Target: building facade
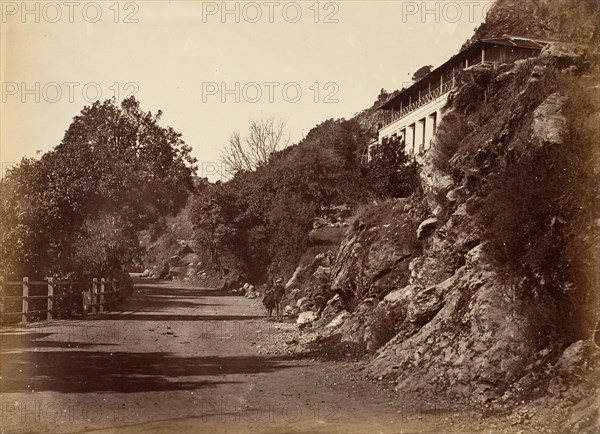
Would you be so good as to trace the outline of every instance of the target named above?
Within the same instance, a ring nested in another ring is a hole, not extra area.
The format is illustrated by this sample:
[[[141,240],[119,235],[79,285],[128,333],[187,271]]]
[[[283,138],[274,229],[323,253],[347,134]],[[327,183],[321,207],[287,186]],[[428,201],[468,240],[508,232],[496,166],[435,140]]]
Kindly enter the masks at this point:
[[[492,67],[522,59],[537,56],[549,41],[512,36],[506,36],[499,38],[480,39],[409,87],[402,90],[379,107],[385,114],[385,121],[379,130],[377,140],[369,145],[369,157],[378,145],[390,140],[400,144],[408,155],[422,154],[430,148],[432,139],[440,122],[450,91],[454,88],[456,75],[462,70],[477,65],[487,65]]]

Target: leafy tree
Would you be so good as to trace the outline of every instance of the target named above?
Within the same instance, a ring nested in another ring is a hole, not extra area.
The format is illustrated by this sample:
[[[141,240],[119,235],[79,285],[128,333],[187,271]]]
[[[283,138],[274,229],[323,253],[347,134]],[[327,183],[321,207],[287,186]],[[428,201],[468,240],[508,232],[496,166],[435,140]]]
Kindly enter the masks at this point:
[[[177,211],[184,205],[191,190],[194,159],[190,157],[190,149],[173,129],[159,126],[161,111],[156,114],[142,112],[138,101],[132,97],[123,101],[120,107],[110,101],[98,102],[84,109],[73,121],[60,144],[38,160],[24,160],[1,182],[3,207],[0,212],[2,243],[1,271],[23,275],[44,275],[84,269],[100,272],[127,263],[134,255],[131,246],[137,243],[137,232],[146,228],[160,217]],[[85,251],[93,248],[103,260],[92,260],[93,253]],[[95,237],[103,230],[108,230],[102,242]]]
[[[228,247],[235,240],[236,229],[233,225],[235,214],[239,213],[239,208],[236,204],[236,200],[230,196],[232,191],[219,183],[216,185],[208,185],[201,191],[196,194],[193,199],[191,216],[193,225],[195,230],[195,237],[200,244],[207,248],[212,259],[215,264],[220,264],[220,260],[219,253]]]
[[[416,82],[422,79],[423,78],[432,71],[433,65],[425,65],[417,70],[412,76],[412,80]]]
[[[369,185],[371,194],[378,198],[397,197],[408,197],[414,192],[418,185],[418,166],[415,160],[407,156],[403,151],[404,145],[402,141],[396,140],[389,140],[379,145],[374,151],[370,162],[367,169],[367,184]]]

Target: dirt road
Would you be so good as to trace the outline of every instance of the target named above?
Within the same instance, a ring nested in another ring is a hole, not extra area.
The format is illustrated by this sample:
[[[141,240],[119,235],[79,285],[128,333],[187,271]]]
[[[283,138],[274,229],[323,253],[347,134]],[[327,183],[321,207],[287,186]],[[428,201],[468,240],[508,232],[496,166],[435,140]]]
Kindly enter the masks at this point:
[[[373,383],[366,382],[356,363],[320,361],[309,358],[278,357],[266,354],[263,348],[276,342],[280,329],[277,323],[266,321],[259,301],[223,294],[215,290],[183,287],[179,284],[137,280],[135,293],[119,311],[92,316],[85,320],[63,321],[4,329],[1,338],[1,432],[22,432],[385,432],[443,431],[439,423],[451,415],[422,404],[381,393]]]

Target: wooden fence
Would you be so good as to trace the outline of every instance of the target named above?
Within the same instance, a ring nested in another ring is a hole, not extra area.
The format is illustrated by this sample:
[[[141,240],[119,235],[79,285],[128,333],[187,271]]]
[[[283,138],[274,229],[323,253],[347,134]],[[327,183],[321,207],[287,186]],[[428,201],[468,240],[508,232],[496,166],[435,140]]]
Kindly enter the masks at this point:
[[[33,318],[42,319],[44,313],[48,322],[55,316],[65,313],[69,316],[79,309],[83,312],[83,300],[82,291],[86,289],[91,291],[91,314],[100,313],[106,310],[116,303],[124,300],[126,293],[121,281],[116,279],[96,278],[90,281],[62,281],[49,278],[44,281],[31,281],[26,277],[21,281],[6,281],[0,276],[0,317],[4,321],[6,317],[21,316],[21,323],[27,323]]]

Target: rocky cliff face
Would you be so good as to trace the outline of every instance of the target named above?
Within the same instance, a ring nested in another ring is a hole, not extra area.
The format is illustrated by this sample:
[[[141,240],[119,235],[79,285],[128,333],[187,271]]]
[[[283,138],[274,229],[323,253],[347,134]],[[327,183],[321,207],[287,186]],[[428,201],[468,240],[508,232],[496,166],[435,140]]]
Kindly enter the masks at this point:
[[[600,41],[600,2],[596,0],[496,0],[493,8],[491,8],[485,22],[478,28],[469,43],[476,39],[502,36],[507,33],[514,35],[525,35],[562,41],[569,41],[591,45],[596,44]]]
[[[553,328],[540,323],[540,318],[556,314],[544,299],[526,298],[518,289],[514,279],[508,279],[488,258],[483,237],[481,198],[487,194],[485,180],[497,176],[500,170],[534,148],[562,145],[568,124],[562,110],[566,99],[553,85],[557,77],[586,75],[586,55],[580,48],[572,46],[551,46],[538,58],[503,66],[496,70],[472,68],[463,74],[458,89],[452,96],[431,152],[421,160],[422,194],[369,207],[360,214],[350,228],[331,269],[332,287],[344,301],[350,314],[344,316],[338,330],[349,341],[367,341],[376,353],[368,368],[370,376],[395,383],[398,390],[434,394],[441,392],[462,398],[486,400],[532,397],[546,392],[550,380],[543,370],[554,365],[569,343],[554,334]],[[467,125],[460,150],[453,154],[447,148],[451,136],[445,133],[453,128],[459,114]],[[381,314],[393,328],[386,343],[381,341]],[[493,103],[504,106],[481,125],[482,113],[493,109]],[[442,157],[451,159],[452,164],[441,164]],[[473,107],[465,109],[465,100]],[[465,169],[457,174],[456,166]]]

